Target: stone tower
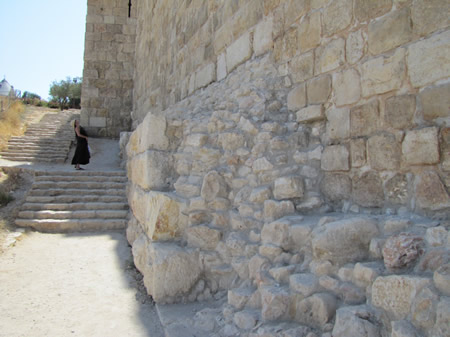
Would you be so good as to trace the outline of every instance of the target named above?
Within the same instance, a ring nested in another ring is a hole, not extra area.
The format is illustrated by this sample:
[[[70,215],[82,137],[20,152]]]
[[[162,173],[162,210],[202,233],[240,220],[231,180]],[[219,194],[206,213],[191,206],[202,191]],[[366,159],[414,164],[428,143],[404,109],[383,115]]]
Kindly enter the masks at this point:
[[[133,84],[135,40],[136,28],[135,8],[129,5],[130,1],[88,0],[88,9],[86,23],[84,66],[83,77],[81,123],[88,130],[89,134],[105,137],[118,137],[121,131],[129,130],[131,123]]]

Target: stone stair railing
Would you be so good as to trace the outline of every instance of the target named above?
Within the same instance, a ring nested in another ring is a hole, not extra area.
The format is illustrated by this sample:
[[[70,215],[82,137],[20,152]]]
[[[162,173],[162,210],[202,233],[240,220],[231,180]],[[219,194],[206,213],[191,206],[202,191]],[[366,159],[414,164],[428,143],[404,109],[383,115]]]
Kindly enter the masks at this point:
[[[68,172],[64,171],[55,172],[37,171],[35,175],[35,180],[18,214],[16,225],[23,227],[31,227],[42,232],[65,232],[105,230],[125,228],[127,223],[128,206],[126,196],[126,185],[127,179],[124,171],[97,172],[85,171]]]
[[[67,158],[71,145],[74,140],[74,132],[70,122],[79,115],[78,112],[68,111],[69,112],[50,113],[46,114],[39,122],[30,125],[23,136],[17,136],[13,137],[9,140],[7,149],[0,154],[3,159],[14,161],[40,162],[57,163],[64,163]]]

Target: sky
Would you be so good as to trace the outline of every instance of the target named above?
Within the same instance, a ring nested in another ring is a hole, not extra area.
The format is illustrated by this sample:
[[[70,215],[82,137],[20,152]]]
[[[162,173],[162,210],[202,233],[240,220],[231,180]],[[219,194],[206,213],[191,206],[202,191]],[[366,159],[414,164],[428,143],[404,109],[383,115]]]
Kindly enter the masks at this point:
[[[39,95],[43,99],[48,100],[51,82],[64,80],[68,77],[81,77],[83,70],[84,43],[87,5],[87,0],[0,0],[0,81],[5,79],[17,90],[32,92]]]

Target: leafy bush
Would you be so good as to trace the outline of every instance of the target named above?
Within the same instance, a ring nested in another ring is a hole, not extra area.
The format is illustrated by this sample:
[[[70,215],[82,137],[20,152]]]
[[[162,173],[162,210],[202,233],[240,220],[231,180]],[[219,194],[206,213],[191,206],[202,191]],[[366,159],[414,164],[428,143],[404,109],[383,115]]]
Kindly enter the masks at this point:
[[[14,199],[10,194],[5,192],[1,190],[0,191],[0,207],[7,205],[10,202],[14,200]]]

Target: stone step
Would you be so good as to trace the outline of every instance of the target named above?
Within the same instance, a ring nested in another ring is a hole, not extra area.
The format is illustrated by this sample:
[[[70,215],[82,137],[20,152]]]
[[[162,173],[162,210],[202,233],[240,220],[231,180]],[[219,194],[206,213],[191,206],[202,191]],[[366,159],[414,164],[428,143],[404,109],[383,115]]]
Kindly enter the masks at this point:
[[[18,212],[18,217],[24,219],[89,219],[125,219],[127,216],[129,210],[111,210],[107,209],[105,210],[86,210],[64,211],[49,210],[37,211],[26,211],[26,210]]]
[[[127,176],[122,176],[108,175],[110,176],[102,175],[76,175],[78,176],[70,175],[51,175],[53,176],[45,175],[35,177],[35,182],[47,181],[58,182],[87,182],[91,181],[100,182],[114,182],[127,183]]]
[[[41,148],[36,148],[32,149],[28,148],[19,149],[15,148],[9,148],[5,151],[0,152],[0,155],[19,156],[29,156],[44,155],[47,157],[51,156],[54,157],[58,157],[62,156],[66,157],[68,153],[68,150],[63,150],[65,149],[60,150],[49,148],[39,147]]]
[[[35,196],[29,195],[25,198],[27,203],[53,203],[57,204],[66,203],[85,203],[83,204],[92,203],[127,203],[127,199],[125,195],[64,195],[50,196],[46,195],[42,196]]]
[[[121,229],[125,229],[127,224],[127,219],[16,219],[15,224],[20,227],[30,227],[42,232],[69,232],[92,231],[110,230]]]
[[[22,205],[21,209],[24,211],[40,211],[44,210],[59,211],[63,211],[90,210],[127,210],[129,205],[125,202],[81,202],[59,203],[41,203],[27,202]]]
[[[105,195],[122,196],[126,196],[126,189],[49,189],[51,190],[45,189],[30,189],[28,196],[66,196],[83,195],[98,196]]]
[[[39,177],[50,176],[50,177],[55,176],[77,177],[84,176],[82,177],[89,176],[96,176],[101,177],[99,176],[110,177],[126,177],[126,172],[122,170],[112,171],[65,171],[59,170],[61,171],[35,171],[35,177]]]
[[[37,158],[34,156],[15,156],[1,155],[3,159],[14,161],[25,162],[37,162],[58,163],[64,163],[66,159],[66,157],[56,158]]]
[[[36,181],[33,185],[33,190],[46,189],[46,190],[53,189],[84,189],[88,190],[93,189],[126,189],[126,184],[122,182],[99,182],[92,180],[94,181],[86,181],[88,182],[80,181]]]

